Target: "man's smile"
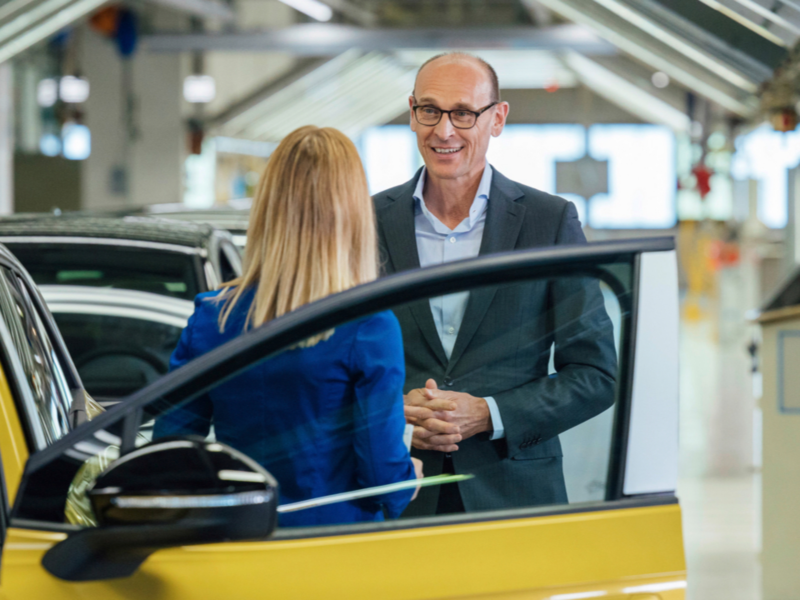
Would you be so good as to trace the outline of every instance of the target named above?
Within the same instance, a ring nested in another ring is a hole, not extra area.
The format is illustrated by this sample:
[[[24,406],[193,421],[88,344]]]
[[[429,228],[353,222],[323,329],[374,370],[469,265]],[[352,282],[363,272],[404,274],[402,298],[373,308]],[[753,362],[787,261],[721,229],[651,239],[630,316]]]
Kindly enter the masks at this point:
[[[459,152],[463,149],[463,147],[453,148],[441,148],[433,147],[435,148],[431,148],[438,154],[451,154]]]

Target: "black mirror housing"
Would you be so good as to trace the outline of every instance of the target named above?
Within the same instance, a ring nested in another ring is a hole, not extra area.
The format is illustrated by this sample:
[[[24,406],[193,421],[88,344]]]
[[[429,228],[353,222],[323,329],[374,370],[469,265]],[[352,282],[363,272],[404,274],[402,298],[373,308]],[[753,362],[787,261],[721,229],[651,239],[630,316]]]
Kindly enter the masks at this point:
[[[98,479],[89,494],[100,527],[80,530],[49,550],[43,558],[43,565],[52,575],[74,582],[130,576],[153,551],[169,547],[230,541],[265,539],[273,532],[277,524],[278,484],[270,474],[247,456],[223,444],[190,438],[166,438],[149,443],[119,458]]]

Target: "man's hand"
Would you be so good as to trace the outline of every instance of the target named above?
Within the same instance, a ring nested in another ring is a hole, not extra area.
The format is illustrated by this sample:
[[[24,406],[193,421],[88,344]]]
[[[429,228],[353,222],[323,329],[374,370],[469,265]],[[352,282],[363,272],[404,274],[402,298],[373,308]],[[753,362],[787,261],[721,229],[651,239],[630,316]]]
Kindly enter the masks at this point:
[[[424,389],[413,390],[405,397],[405,413],[407,422],[415,425],[412,441],[412,445],[419,449],[452,452],[458,450],[457,443],[478,433],[492,430],[491,416],[486,401],[482,398],[475,397],[467,393],[439,390],[434,380],[429,379]]]

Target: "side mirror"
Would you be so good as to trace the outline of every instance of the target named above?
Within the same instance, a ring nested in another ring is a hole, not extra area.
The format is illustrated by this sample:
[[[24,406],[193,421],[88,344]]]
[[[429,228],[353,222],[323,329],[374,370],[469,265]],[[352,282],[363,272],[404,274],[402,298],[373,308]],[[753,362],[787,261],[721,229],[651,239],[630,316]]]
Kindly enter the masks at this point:
[[[159,549],[196,544],[269,538],[277,525],[278,484],[266,470],[243,454],[223,444],[188,438],[165,438],[147,444],[119,458],[98,478],[88,495],[100,527],[80,530],[53,547],[45,554],[42,564],[54,576],[71,581],[99,580],[131,576],[150,554]]]

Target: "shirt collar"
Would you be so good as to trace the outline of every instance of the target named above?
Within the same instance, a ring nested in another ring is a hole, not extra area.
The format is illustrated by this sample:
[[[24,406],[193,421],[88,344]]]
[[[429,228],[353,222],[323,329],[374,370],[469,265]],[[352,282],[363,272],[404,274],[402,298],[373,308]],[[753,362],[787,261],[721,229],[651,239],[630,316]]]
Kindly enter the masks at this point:
[[[487,162],[477,191],[470,210],[470,214],[468,220],[468,229],[472,229],[477,221],[485,211],[489,200],[493,174],[493,170],[490,164]],[[428,210],[424,202],[423,193],[427,172],[426,167],[423,167],[415,189],[413,195],[415,202],[415,214],[424,213],[429,219],[433,218],[438,224],[438,221]]]

